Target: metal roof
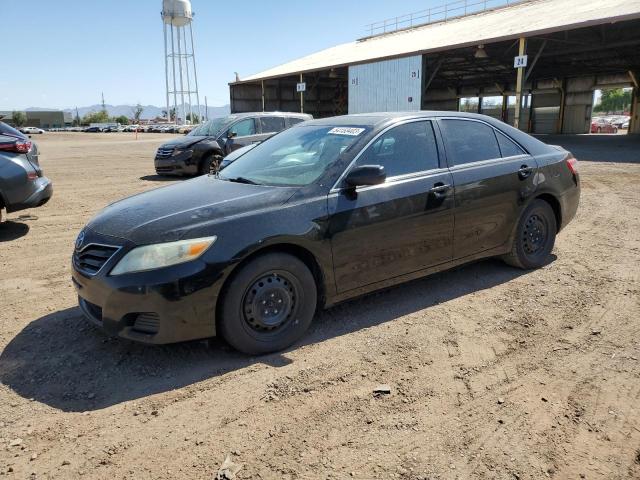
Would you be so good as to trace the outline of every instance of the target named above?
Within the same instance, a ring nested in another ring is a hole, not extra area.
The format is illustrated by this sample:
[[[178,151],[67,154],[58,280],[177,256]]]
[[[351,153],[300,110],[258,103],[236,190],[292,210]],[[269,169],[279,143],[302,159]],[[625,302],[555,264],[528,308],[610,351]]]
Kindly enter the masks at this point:
[[[436,23],[342,44],[249,76],[231,84],[250,82],[360,63],[389,58],[447,50],[478,44],[488,43],[584,27],[640,18],[640,0],[539,0],[462,17],[444,22]]]

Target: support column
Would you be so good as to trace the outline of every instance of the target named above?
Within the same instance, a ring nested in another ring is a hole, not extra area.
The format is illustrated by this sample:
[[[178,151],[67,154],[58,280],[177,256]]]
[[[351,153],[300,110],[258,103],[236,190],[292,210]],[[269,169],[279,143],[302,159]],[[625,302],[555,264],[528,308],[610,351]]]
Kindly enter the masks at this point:
[[[300,112],[303,113],[304,113],[304,92],[300,92]],[[303,75],[301,72],[300,77],[300,83],[303,83]]]
[[[264,80],[262,80],[261,83],[261,94],[262,110],[264,113],[265,109],[265,93],[264,84]]]
[[[634,85],[632,93],[629,128],[627,132],[628,134],[633,133],[640,133],[640,117],[639,119],[640,111],[640,86],[637,75],[631,69],[628,73]]]
[[[522,89],[523,85],[524,67],[517,68],[516,96],[514,127],[516,128],[520,128],[520,117],[522,98]],[[519,42],[519,56],[524,55],[526,50],[526,41],[525,37],[520,37]]]

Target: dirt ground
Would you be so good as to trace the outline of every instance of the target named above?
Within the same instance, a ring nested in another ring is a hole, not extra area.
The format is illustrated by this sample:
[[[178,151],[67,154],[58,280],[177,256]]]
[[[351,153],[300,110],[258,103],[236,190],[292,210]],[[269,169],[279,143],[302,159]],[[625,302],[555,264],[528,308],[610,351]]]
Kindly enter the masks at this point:
[[[583,194],[578,216],[559,236],[551,263],[540,271],[522,272],[490,259],[343,304],[319,315],[304,341],[283,353],[256,358],[241,356],[218,340],[161,347],[146,347],[109,339],[82,319],[70,279],[70,256],[78,230],[104,205],[127,195],[168,184],[153,175],[152,154],[165,136],[122,134],[49,133],[38,138],[44,171],[55,183],[54,199],[43,208],[12,214],[0,230],[0,478],[212,479],[227,456],[241,467],[237,479],[375,478],[418,479],[623,479],[640,477],[640,144],[632,144],[623,156],[580,163]],[[391,394],[373,395],[379,384],[389,384]]]

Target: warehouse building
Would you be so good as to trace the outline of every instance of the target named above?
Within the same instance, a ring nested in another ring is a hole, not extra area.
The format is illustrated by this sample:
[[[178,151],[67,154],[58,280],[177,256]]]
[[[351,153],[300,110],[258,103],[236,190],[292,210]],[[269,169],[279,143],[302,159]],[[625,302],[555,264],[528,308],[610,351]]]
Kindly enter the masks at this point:
[[[369,35],[356,41],[336,46],[230,83],[231,112],[284,110],[310,113],[317,117],[376,111],[447,110],[474,111],[498,118],[531,133],[589,133],[595,90],[620,87],[633,89],[630,132],[640,133],[639,109],[640,87],[640,0],[526,0],[499,6],[489,0],[463,0],[448,5],[370,25]]]
[[[54,128],[61,128],[71,125],[73,120],[71,114],[71,113],[58,110],[29,110],[21,112],[25,114],[27,124],[23,125],[45,129]],[[14,112],[10,111],[0,111],[0,120],[8,124],[13,126],[12,116]]]

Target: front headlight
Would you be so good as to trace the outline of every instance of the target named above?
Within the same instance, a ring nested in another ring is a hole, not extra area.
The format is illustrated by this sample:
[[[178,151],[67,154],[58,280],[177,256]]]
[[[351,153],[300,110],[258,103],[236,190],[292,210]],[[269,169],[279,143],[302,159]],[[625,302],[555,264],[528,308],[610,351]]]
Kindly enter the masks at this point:
[[[126,254],[116,265],[111,272],[111,275],[118,275],[135,272],[145,271],[178,264],[193,260],[199,257],[216,241],[217,236],[187,240],[143,246],[135,248]]]

